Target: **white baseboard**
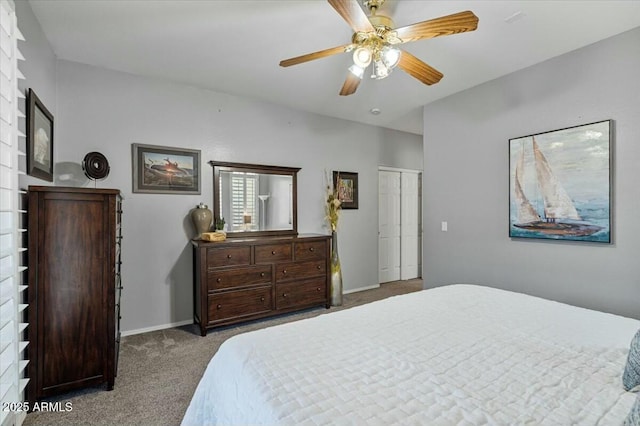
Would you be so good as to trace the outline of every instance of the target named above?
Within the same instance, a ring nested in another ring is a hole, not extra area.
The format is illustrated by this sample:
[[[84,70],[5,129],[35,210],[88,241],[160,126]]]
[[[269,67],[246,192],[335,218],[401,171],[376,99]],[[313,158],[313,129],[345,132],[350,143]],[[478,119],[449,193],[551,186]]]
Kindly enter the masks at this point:
[[[344,289],[343,294],[348,294],[362,291],[379,288],[380,286],[378,283],[377,285],[362,287],[354,289],[345,290]]]
[[[187,320],[178,322],[161,325],[143,328],[125,331],[122,331],[121,336],[129,336],[139,334],[165,329],[177,327],[185,325],[193,324],[193,319]]]
[[[193,324],[193,320],[186,320],[184,321],[149,327],[125,331],[124,330],[121,334],[123,337],[155,331],[165,329],[177,327],[185,325]],[[381,286],[379,284],[375,285],[346,290],[343,291],[343,294],[348,294],[378,288]]]

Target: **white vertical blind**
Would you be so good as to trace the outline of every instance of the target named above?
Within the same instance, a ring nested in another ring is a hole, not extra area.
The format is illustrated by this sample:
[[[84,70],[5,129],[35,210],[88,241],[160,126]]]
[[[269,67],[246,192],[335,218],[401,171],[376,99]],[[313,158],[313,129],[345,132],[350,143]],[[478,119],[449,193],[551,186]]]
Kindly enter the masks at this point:
[[[25,249],[21,247],[25,238],[26,212],[20,209],[21,192],[19,188],[19,157],[26,155],[19,150],[20,138],[24,138],[24,133],[19,130],[20,120],[25,117],[19,106],[19,99],[25,99],[18,87],[18,80],[24,78],[18,68],[19,61],[24,59],[18,49],[18,40],[24,40],[17,26],[17,21],[12,0],[0,0],[0,398],[3,408],[0,412],[0,425],[21,425],[27,412],[16,410],[4,410],[4,408],[17,408],[8,404],[21,403],[24,399],[24,390],[28,380],[24,378],[27,362],[24,355],[27,344],[23,339],[27,325],[23,320],[27,305],[23,303],[25,286],[22,280],[26,267],[22,265]]]
[[[254,174],[234,172],[231,178],[231,210],[232,216],[230,225],[232,230],[253,230],[257,229],[258,220],[257,216],[257,195],[258,177]]]

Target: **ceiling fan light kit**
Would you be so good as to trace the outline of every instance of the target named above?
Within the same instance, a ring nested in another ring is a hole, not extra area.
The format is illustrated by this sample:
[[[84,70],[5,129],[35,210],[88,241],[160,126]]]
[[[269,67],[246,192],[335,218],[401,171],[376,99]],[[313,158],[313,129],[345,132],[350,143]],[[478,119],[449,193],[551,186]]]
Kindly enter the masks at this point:
[[[373,55],[371,51],[367,47],[361,46],[354,50],[353,58],[354,64],[361,68],[365,68],[371,63]]]
[[[401,50],[392,46],[386,46],[380,51],[382,60],[387,66],[391,68],[395,67],[398,63],[400,59],[401,54]]]
[[[390,17],[376,13],[386,0],[363,0],[363,4],[369,11],[368,17],[356,0],[328,0],[329,4],[336,10],[354,31],[352,43],[280,61],[280,66],[286,67],[337,54],[353,51],[353,64],[348,69],[347,77],[339,94],[345,96],[355,93],[366,69],[373,62],[371,79],[385,79],[397,66],[426,85],[436,84],[442,78],[443,74],[407,52],[399,49],[396,45],[417,40],[472,31],[477,28],[478,18],[470,10],[398,28]]]
[[[373,72],[371,76],[371,78],[376,79],[381,79],[385,78],[391,73],[392,69],[392,68],[387,66],[383,61],[377,61],[375,62],[374,63]]]

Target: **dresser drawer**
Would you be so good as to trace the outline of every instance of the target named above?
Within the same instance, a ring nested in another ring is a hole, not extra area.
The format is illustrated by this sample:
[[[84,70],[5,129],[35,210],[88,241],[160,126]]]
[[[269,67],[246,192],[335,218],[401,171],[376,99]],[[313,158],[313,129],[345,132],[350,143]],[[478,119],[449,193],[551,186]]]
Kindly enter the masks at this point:
[[[276,309],[286,309],[294,307],[311,305],[324,303],[326,300],[326,277],[312,279],[297,282],[281,283],[276,285]]]
[[[248,246],[230,247],[219,247],[221,248],[213,247],[207,249],[207,263],[208,267],[234,266],[237,265],[250,265],[250,257],[251,247],[247,245]]]
[[[310,242],[295,242],[295,259],[298,260],[326,259],[326,241],[314,241]]]
[[[262,266],[236,268],[232,269],[218,270],[209,270],[207,276],[208,290],[210,291],[260,284],[267,284],[271,283],[272,277],[272,265],[260,265]]]
[[[259,245],[255,246],[255,263],[271,263],[279,261],[283,261],[292,260],[292,247],[291,243],[282,243],[278,244]]]
[[[267,312],[272,310],[272,286],[265,286],[265,287],[227,292],[218,294],[210,294],[208,297],[208,313],[209,323],[236,318],[244,317]]]
[[[321,260],[298,262],[281,263],[276,266],[276,282],[313,277],[326,274],[326,259],[319,259]]]
[[[330,282],[328,253],[331,242],[330,235],[306,235],[264,237],[249,235],[244,235],[236,239],[230,238],[224,242],[193,241],[194,303],[194,319],[199,325],[201,335],[205,336],[210,329],[278,315],[319,306],[329,307],[328,287]]]

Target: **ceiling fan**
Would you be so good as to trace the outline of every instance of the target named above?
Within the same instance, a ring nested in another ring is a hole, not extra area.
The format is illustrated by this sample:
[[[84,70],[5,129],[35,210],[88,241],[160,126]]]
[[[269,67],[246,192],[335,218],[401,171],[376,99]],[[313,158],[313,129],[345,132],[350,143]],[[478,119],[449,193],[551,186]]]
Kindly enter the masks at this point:
[[[443,74],[411,54],[396,47],[396,45],[417,40],[473,31],[477,28],[478,18],[470,10],[394,29],[394,23],[390,17],[376,13],[386,0],[363,0],[363,5],[369,9],[371,15],[367,16],[356,0],[328,0],[329,4],[338,12],[354,31],[351,43],[280,61],[280,66],[286,67],[337,54],[353,51],[353,61],[339,95],[346,96],[355,93],[367,67],[373,62],[372,78],[379,79],[385,78],[396,66],[428,86],[439,82]]]

